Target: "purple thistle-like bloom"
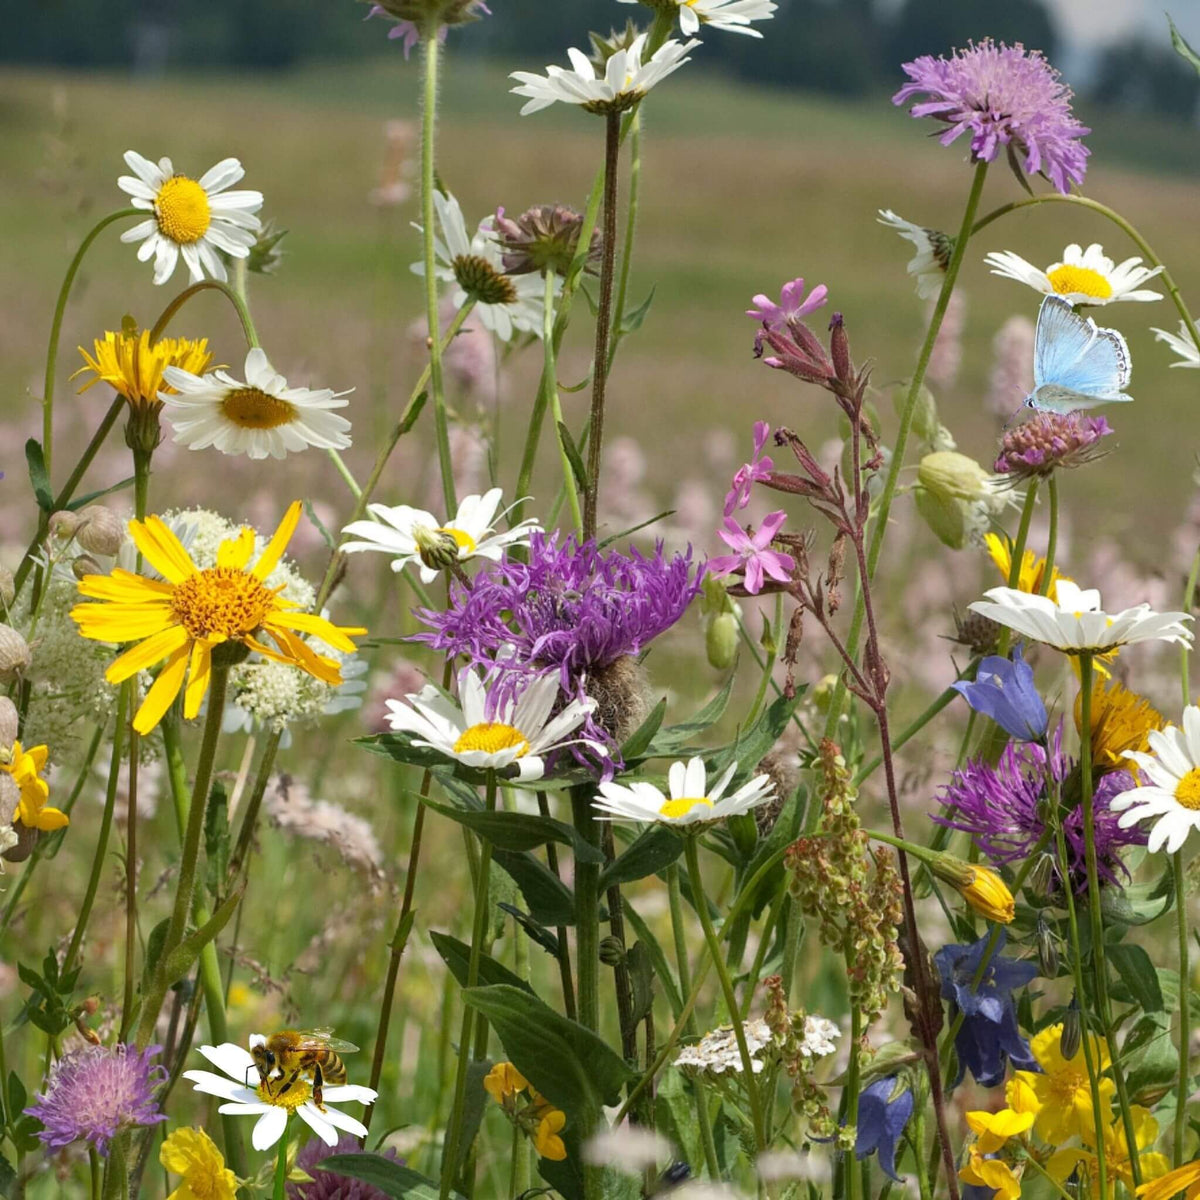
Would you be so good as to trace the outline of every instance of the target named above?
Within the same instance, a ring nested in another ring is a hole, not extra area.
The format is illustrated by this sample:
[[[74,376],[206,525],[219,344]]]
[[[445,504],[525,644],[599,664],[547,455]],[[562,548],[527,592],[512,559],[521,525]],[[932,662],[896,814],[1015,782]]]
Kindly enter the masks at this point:
[[[749,534],[731,517],[725,518],[724,527],[717,533],[734,554],[709,559],[708,567],[714,577],[729,575],[740,569],[744,571],[744,586],[749,594],[754,595],[761,591],[767,576],[780,582],[788,582],[796,565],[794,557],[786,553],[770,550],[770,544],[787,518],[783,510],[766,515],[757,533]]]
[[[1063,194],[1069,193],[1071,183],[1082,183],[1089,151],[1079,140],[1091,131],[1073,116],[1070,104],[1072,93],[1040,51],[1026,51],[1022,45],[997,44],[989,38],[954,53],[951,58],[924,56],[902,66],[910,79],[892,98],[897,106],[920,94],[926,96],[909,110],[913,117],[933,117],[949,125],[940,140],[946,146],[965,132],[970,132],[972,161],[994,161],[1003,146],[1023,156],[1023,168],[1030,173],[1041,173]]]
[[[1004,433],[994,470],[997,474],[1011,476],[1014,486],[1031,478],[1048,476],[1056,469],[1070,469],[1082,466],[1106,453],[1098,445],[1100,439],[1113,431],[1104,417],[1090,417],[1078,410],[1067,414],[1041,412]]]
[[[90,1143],[101,1155],[106,1157],[110,1140],[126,1127],[152,1125],[167,1119],[159,1110],[155,1090],[168,1078],[166,1069],[149,1061],[161,1052],[161,1046],[152,1046],[140,1052],[134,1046],[120,1045],[115,1047],[91,1046],[65,1055],[52,1070],[46,1082],[45,1091],[36,1097],[37,1103],[23,1110],[41,1121],[44,1127],[37,1135],[47,1148],[56,1150],[83,1139]]]
[[[313,1177],[311,1183],[288,1183],[286,1189],[288,1200],[387,1200],[386,1193],[366,1182],[347,1176],[314,1168],[330,1156],[364,1153],[355,1136],[342,1134],[335,1146],[329,1146],[318,1138],[312,1138],[297,1154],[296,1167]],[[377,1152],[401,1166],[404,1162],[393,1148]]]
[[[791,320],[801,320],[826,303],[828,288],[824,284],[816,285],[805,299],[805,281],[802,276],[782,285],[780,303],[774,302],[768,295],[760,293],[754,296],[752,302],[754,306],[746,311],[746,315],[760,321],[770,330],[783,330]]]
[[[768,478],[774,466],[773,459],[761,453],[771,432],[769,422],[760,421],[754,424],[754,447],[752,459],[739,468],[732,479],[731,488],[725,499],[723,513],[727,519],[736,511],[748,505],[754,483]]]
[[[1047,828],[1039,811],[1046,795],[1045,753],[1039,744],[1008,744],[995,767],[977,759],[955,773],[937,798],[948,813],[931,817],[936,823],[970,833],[983,853],[996,865],[1026,860]],[[1145,844],[1146,835],[1135,828],[1122,829],[1119,824],[1120,814],[1110,808],[1110,800],[1135,785],[1129,772],[1117,771],[1103,775],[1096,783],[1094,798],[1095,839],[1099,877],[1105,884],[1116,885],[1129,875],[1119,856],[1126,847]],[[1082,807],[1078,798],[1063,824],[1075,894],[1087,893],[1087,878]],[[1060,785],[1071,777],[1075,762],[1063,754],[1061,723],[1051,745],[1051,768]]]

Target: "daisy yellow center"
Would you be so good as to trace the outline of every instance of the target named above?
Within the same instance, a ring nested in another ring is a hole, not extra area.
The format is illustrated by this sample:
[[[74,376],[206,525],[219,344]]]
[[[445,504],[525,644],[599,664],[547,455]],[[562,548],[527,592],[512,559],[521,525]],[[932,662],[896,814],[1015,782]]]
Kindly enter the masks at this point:
[[[688,815],[695,806],[701,805],[711,808],[713,807],[712,801],[706,797],[681,797],[667,800],[659,810],[659,814],[670,819],[679,819]]]
[[[1057,295],[1078,294],[1105,300],[1110,299],[1113,294],[1112,286],[1103,275],[1090,268],[1069,264],[1062,264],[1046,275]]]
[[[517,759],[522,757],[529,752],[529,743],[524,734],[513,726],[497,722],[486,722],[470,726],[457,739],[453,748],[456,753],[475,751],[493,754],[510,749],[517,749]]]
[[[272,429],[288,423],[294,419],[297,410],[291,403],[252,387],[238,388],[226,395],[221,404],[223,414],[231,422],[243,429]]]
[[[257,1096],[264,1103],[286,1109],[289,1113],[293,1113],[311,1098],[312,1092],[311,1084],[305,1079],[297,1078],[288,1086],[290,1076],[282,1079],[275,1079],[260,1083],[256,1089]]]
[[[1194,766],[1179,782],[1175,790],[1175,800],[1183,807],[1191,811],[1200,811],[1200,768]]]
[[[437,533],[452,538],[461,550],[465,550],[469,554],[473,554],[477,545],[476,541],[467,533],[459,529],[443,527],[436,530]]]
[[[484,304],[512,304],[519,298],[515,286],[507,276],[497,271],[487,259],[481,256],[469,254],[456,257],[453,261],[452,266],[457,282],[469,296]]]
[[[274,593],[252,575],[232,567],[215,567],[198,572],[175,586],[171,602],[172,616],[195,638],[211,638],[216,634],[228,639],[236,639],[252,632],[260,626],[273,607]]]
[[[207,193],[199,183],[185,176],[177,175],[167,179],[159,190],[155,199],[155,213],[160,231],[173,241],[185,246],[201,240],[211,224],[211,210]]]

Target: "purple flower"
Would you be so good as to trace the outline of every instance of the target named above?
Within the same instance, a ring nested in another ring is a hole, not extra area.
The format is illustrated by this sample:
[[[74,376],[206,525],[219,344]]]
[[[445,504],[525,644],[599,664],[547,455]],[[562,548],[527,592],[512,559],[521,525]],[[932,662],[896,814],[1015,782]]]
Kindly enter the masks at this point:
[[[754,307],[746,311],[746,315],[760,321],[771,330],[782,330],[789,322],[800,320],[826,303],[827,287],[822,284],[814,287],[808,297],[804,299],[805,281],[801,276],[782,286],[780,303],[776,304],[765,294],[756,294],[753,298]]]
[[[771,456],[762,456],[762,450],[770,434],[770,424],[764,421],[759,421],[754,424],[754,449],[751,461],[740,467],[733,477],[731,488],[725,499],[723,514],[726,518],[731,517],[733,512],[748,505],[752,489],[755,482],[768,478],[774,465]]]
[[[60,1058],[47,1079],[44,1092],[36,1097],[37,1103],[24,1110],[41,1121],[44,1127],[37,1135],[48,1149],[59,1149],[79,1140],[87,1140],[101,1155],[106,1157],[110,1140],[126,1127],[151,1125],[168,1119],[159,1110],[155,1090],[168,1078],[164,1067],[149,1062],[162,1051],[160,1046],[152,1046],[140,1052],[133,1046],[119,1045],[115,1047],[89,1046]]]
[[[952,685],[967,701],[971,708],[989,717],[1012,737],[1022,742],[1040,741],[1046,734],[1048,723],[1046,708],[1034,684],[1034,671],[1023,659],[1020,645],[1014,648],[1012,660],[995,656],[985,657],[980,664],[974,682],[961,681]]]
[[[897,1075],[874,1081],[860,1093],[855,1146],[855,1158],[860,1160],[877,1151],[880,1168],[892,1179],[899,1181],[901,1177],[896,1173],[895,1160],[897,1146],[914,1108],[914,1098],[910,1089],[900,1084]],[[898,1084],[902,1089],[897,1092]]]
[[[976,760],[955,773],[937,798],[947,811],[931,818],[937,823],[970,833],[984,854],[998,865],[1027,859],[1046,829],[1040,812],[1046,793],[1045,751],[1038,744],[1008,744],[995,766]],[[1119,856],[1126,847],[1145,844],[1145,833],[1119,827],[1119,814],[1110,809],[1110,800],[1135,785],[1128,772],[1120,771],[1105,774],[1096,784],[1094,800],[1095,838],[1099,876],[1103,882],[1114,886],[1129,875]],[[1062,727],[1060,723],[1051,745],[1051,769],[1071,810],[1063,822],[1075,894],[1086,894],[1087,886],[1083,817],[1074,762],[1061,753]]]
[[[786,512],[779,510],[765,517],[758,531],[752,535],[743,530],[732,517],[726,517],[723,529],[718,531],[720,537],[735,553],[710,559],[708,565],[710,573],[717,578],[744,568],[744,582],[747,593],[754,595],[762,590],[765,575],[781,582],[788,582],[796,564],[792,555],[771,550],[769,546],[786,519]]]
[[[286,1190],[288,1200],[387,1200],[386,1193],[368,1183],[343,1175],[315,1168],[329,1156],[364,1153],[356,1138],[348,1134],[342,1134],[335,1146],[329,1146],[318,1138],[311,1139],[297,1154],[296,1166],[313,1177],[313,1182],[304,1184],[288,1183]],[[384,1157],[403,1166],[403,1161],[394,1149],[378,1151]]]
[[[927,97],[910,108],[912,117],[933,117],[949,125],[940,140],[946,146],[965,132],[970,132],[972,160],[993,162],[1003,146],[1022,155],[1025,171],[1043,174],[1062,194],[1083,180],[1089,150],[1079,140],[1091,131],[1075,118],[1070,108],[1071,92],[1040,51],[1026,51],[1022,45],[997,45],[989,38],[954,53],[951,58],[924,56],[902,66],[910,79],[892,98],[897,106],[920,94]]]
[[[1041,412],[1004,433],[994,469],[997,474],[1012,476],[1013,485],[1019,484],[1030,478],[1048,476],[1056,469],[1070,469],[1084,465],[1106,453],[1096,443],[1112,431],[1105,418],[1088,416],[1078,410],[1067,414]]]

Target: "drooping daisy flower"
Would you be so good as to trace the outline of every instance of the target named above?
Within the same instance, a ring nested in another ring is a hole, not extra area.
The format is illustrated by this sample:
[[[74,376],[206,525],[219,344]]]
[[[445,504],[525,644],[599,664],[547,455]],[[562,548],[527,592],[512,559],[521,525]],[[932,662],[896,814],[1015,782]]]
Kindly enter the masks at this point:
[[[194,375],[201,375],[212,361],[207,339],[163,338],[151,344],[149,330],[123,330],[119,332],[107,331],[103,339],[94,339],[92,355],[82,346],[78,348],[86,363],[71,378],[90,371],[93,376],[78,390],[81,394],[100,382],[106,383],[126,399],[132,409],[160,407],[160,393],[171,394],[174,390],[163,381],[166,368],[179,368]]]
[[[1111,615],[1100,609],[1100,593],[1095,589],[1083,590],[1065,578],[1057,582],[1056,600],[1006,587],[993,588],[985,592],[985,600],[972,602],[970,609],[1035,641],[1042,642],[1073,656],[1085,652],[1103,654],[1125,645],[1148,641],[1164,641],[1190,646],[1193,635],[1184,625],[1193,618],[1184,612],[1155,613],[1146,603]]]
[[[225,282],[228,274],[218,250],[238,259],[247,257],[262,224],[256,214],[264,202],[260,191],[228,191],[245,173],[237,158],[223,159],[197,180],[175,172],[171,159],[163,156],[156,165],[131,149],[123,157],[135,176],[120,176],[118,186],[131,196],[133,206],[151,211],[154,215],[122,233],[122,243],[142,242],[137,254],[140,262],[155,258],[154,282],[160,286],[172,276],[181,253],[194,282],[207,275]]]
[[[757,775],[727,797],[724,793],[739,767],[735,761],[709,787],[703,758],[695,757],[686,762],[676,761],[668,771],[669,797],[653,784],[643,781],[636,781],[627,786],[611,782],[600,783],[600,796],[592,802],[605,818],[627,823],[662,823],[674,826],[688,826],[718,821],[730,816],[739,815],[771,799],[775,788],[768,774]]]
[[[940,231],[916,225],[900,217],[893,210],[879,210],[879,223],[893,229],[903,238],[911,242],[917,251],[907,265],[906,272],[915,279],[917,295],[923,299],[933,299],[939,295],[946,270],[953,252],[954,239]]]
[[[86,1141],[101,1155],[106,1157],[111,1140],[125,1129],[156,1124],[167,1119],[159,1110],[155,1092],[168,1075],[164,1068],[151,1062],[163,1049],[154,1045],[141,1052],[135,1046],[119,1045],[114,1047],[90,1046],[63,1056],[53,1068],[35,1104],[23,1110],[44,1124],[37,1135],[47,1149],[56,1150],[81,1140]]]
[[[529,99],[520,112],[525,115],[541,110],[556,102],[575,104],[592,113],[603,114],[625,111],[632,107],[654,86],[687,62],[689,52],[701,43],[694,39],[684,43],[669,39],[644,63],[642,57],[648,35],[643,33],[627,48],[620,48],[607,59],[603,76],[598,76],[592,63],[582,51],[572,47],[567,53],[572,65],[571,71],[555,65],[548,66],[545,77],[522,70],[509,75],[521,85],[510,90]]]
[[[1143,778],[1149,781],[1142,786],[1122,792],[1111,801],[1111,808],[1122,813],[1119,822],[1122,828],[1129,828],[1144,820],[1155,818],[1146,843],[1151,854],[1163,849],[1172,854],[1181,849],[1192,829],[1200,829],[1200,707],[1190,705],[1183,711],[1183,729],[1175,726],[1149,732],[1147,738],[1151,752],[1125,751],[1124,757],[1136,763]]]
[[[166,1200],[236,1200],[237,1180],[233,1172],[226,1167],[223,1155],[206,1131],[201,1128],[178,1127],[166,1138],[160,1148],[159,1161],[166,1170],[181,1177],[180,1185]]]
[[[245,382],[238,381],[222,369],[202,376],[175,366],[164,367],[163,376],[170,388],[159,393],[168,422],[173,426],[175,442],[197,450],[213,446],[225,454],[247,454],[251,459],[280,458],[311,446],[326,449],[344,449],[351,445],[349,421],[331,410],[347,406],[346,392],[288,386],[286,379],[274,370],[261,347],[250,348],[245,361]]]
[[[754,21],[772,18],[778,6],[773,0],[620,0],[624,3],[642,3],[653,9],[677,9],[681,32],[690,36],[697,34],[703,25],[709,25],[714,29],[761,38],[763,34],[751,26]]]
[[[502,770],[516,763],[520,780],[537,780],[544,774],[546,756],[567,744],[567,736],[579,728],[596,705],[594,699],[570,700],[555,717],[550,716],[560,694],[559,682],[551,673],[534,679],[515,695],[488,688],[471,667],[459,672],[459,702],[453,702],[432,685],[406,697],[407,703],[392,699],[387,704],[390,728],[411,734],[415,745],[434,749],[449,758],[479,770]],[[606,752],[601,743],[591,743],[591,750],[603,756]]]
[[[433,197],[437,228],[434,246],[436,262],[435,273],[437,279],[457,285],[451,297],[455,308],[460,310],[469,299],[475,301],[475,311],[484,327],[506,342],[512,339],[514,331],[542,336],[544,321],[544,286],[537,274],[510,275],[506,273],[500,239],[494,228],[494,216],[484,217],[473,236],[469,236],[461,207],[454,196],[435,190]],[[411,271],[424,275],[424,262],[411,264]]]
[[[992,161],[1009,146],[1022,157],[1025,171],[1043,174],[1062,194],[1083,180],[1089,151],[1079,140],[1090,132],[1071,112],[1072,93],[1039,51],[1028,51],[1019,43],[1010,47],[987,38],[955,52],[951,58],[922,56],[902,67],[910,79],[892,98],[897,106],[919,96],[925,96],[909,110],[915,118],[931,117],[948,125],[940,140],[947,146],[965,132],[970,133],[972,161]]]
[[[330,1105],[351,1100],[367,1106],[375,1101],[377,1093],[371,1089],[357,1085],[324,1086],[322,1107],[312,1102],[312,1085],[306,1078],[299,1078],[287,1086],[291,1078],[261,1080],[254,1058],[248,1050],[237,1044],[227,1042],[217,1046],[205,1045],[198,1047],[200,1053],[224,1074],[201,1070],[184,1071],[183,1077],[192,1081],[196,1092],[217,1096],[226,1102],[217,1109],[221,1114],[258,1116],[251,1138],[254,1149],[264,1151],[275,1145],[284,1134],[290,1116],[295,1113],[329,1146],[337,1145],[339,1129],[359,1137],[366,1137],[366,1127],[355,1118]],[[251,1047],[262,1041],[262,1035],[251,1035]],[[249,1086],[247,1080],[259,1079],[257,1086]]]
[[[1152,328],[1157,340],[1162,341],[1180,356],[1180,360],[1169,364],[1173,367],[1200,369],[1200,352],[1185,322],[1180,320],[1178,334],[1157,328]]]
[[[1141,285],[1161,272],[1163,267],[1148,268],[1141,266],[1141,257],[1131,257],[1118,264],[1104,254],[1100,244],[1094,242],[1085,249],[1074,243],[1066,247],[1061,261],[1052,264],[1043,271],[1011,251],[993,252],[986,255],[984,260],[994,274],[1021,282],[1043,295],[1058,295],[1073,305],[1101,306],[1120,301],[1153,301],[1163,298],[1159,292],[1142,289]]]
[[[10,776],[19,790],[19,799],[14,813],[26,828],[51,831],[65,827],[70,822],[67,814],[47,804],[49,786],[41,776],[48,760],[48,747],[42,744],[25,751],[18,739],[8,748],[0,747],[0,771]]]
[[[480,557],[498,563],[505,548],[517,545],[528,546],[531,535],[541,529],[533,517],[523,520],[508,530],[496,532],[493,527],[510,510],[498,511],[503,489],[493,488],[484,494],[468,496],[461,500],[456,517],[442,525],[432,513],[405,505],[393,507],[372,503],[367,510],[375,519],[356,521],[345,527],[342,534],[362,539],[346,543],[342,548],[345,552],[376,551],[394,555],[391,569],[398,572],[411,563],[418,565],[423,582],[430,583],[449,565]]]
[[[210,682],[213,655],[224,643],[238,643],[267,657],[299,668],[334,686],[342,682],[337,662],[314,651],[299,634],[308,634],[345,654],[356,650],[349,636],[365,633],[364,629],[339,627],[314,614],[304,612],[263,583],[277,565],[299,521],[302,503],[292,503],[272,538],[252,568],[247,566],[255,544],[254,532],[246,526],[237,538],[222,543],[215,566],[200,571],[174,532],[157,516],[130,522],[129,532],[138,550],[162,579],[151,579],[116,568],[108,575],[87,575],[79,582],[79,594],[102,602],[77,604],[70,612],[84,638],[113,643],[140,641],[109,665],[105,678],[116,684],[165,659],[165,663],[134,718],[134,728],[145,736],[156,726],[180,691],[184,689],[184,717],[196,718]],[[268,633],[278,648],[272,650],[260,638]]]
[[[1079,410],[1064,414],[1038,411],[1028,419],[1005,431],[993,470],[1014,487],[1032,478],[1045,478],[1058,469],[1075,469],[1101,457],[1107,452],[1098,442],[1113,431],[1105,418],[1091,416]]]

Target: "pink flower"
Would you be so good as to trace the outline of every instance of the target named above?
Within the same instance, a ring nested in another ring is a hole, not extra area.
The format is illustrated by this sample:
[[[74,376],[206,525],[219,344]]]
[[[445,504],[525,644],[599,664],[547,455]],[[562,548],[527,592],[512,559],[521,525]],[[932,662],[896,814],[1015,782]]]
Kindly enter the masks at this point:
[[[774,465],[771,456],[761,456],[763,448],[770,433],[770,425],[764,421],[758,421],[754,427],[754,449],[751,461],[740,467],[733,477],[731,489],[725,499],[723,513],[726,518],[731,517],[733,512],[748,505],[753,485],[757,481],[767,479]]]
[[[765,575],[781,582],[788,582],[796,564],[792,555],[768,549],[786,519],[786,512],[779,510],[765,517],[758,531],[752,535],[743,530],[732,517],[726,517],[723,529],[718,531],[720,537],[735,553],[708,560],[709,574],[719,577],[731,574],[739,569],[744,569],[745,590],[752,596],[762,590]]]
[[[746,315],[760,321],[770,329],[781,329],[793,320],[800,320],[826,303],[827,289],[824,284],[814,287],[808,297],[804,299],[805,281],[801,276],[785,284],[782,289],[780,303],[776,304],[765,294],[758,294],[753,297],[753,303],[756,307],[746,310]]]

